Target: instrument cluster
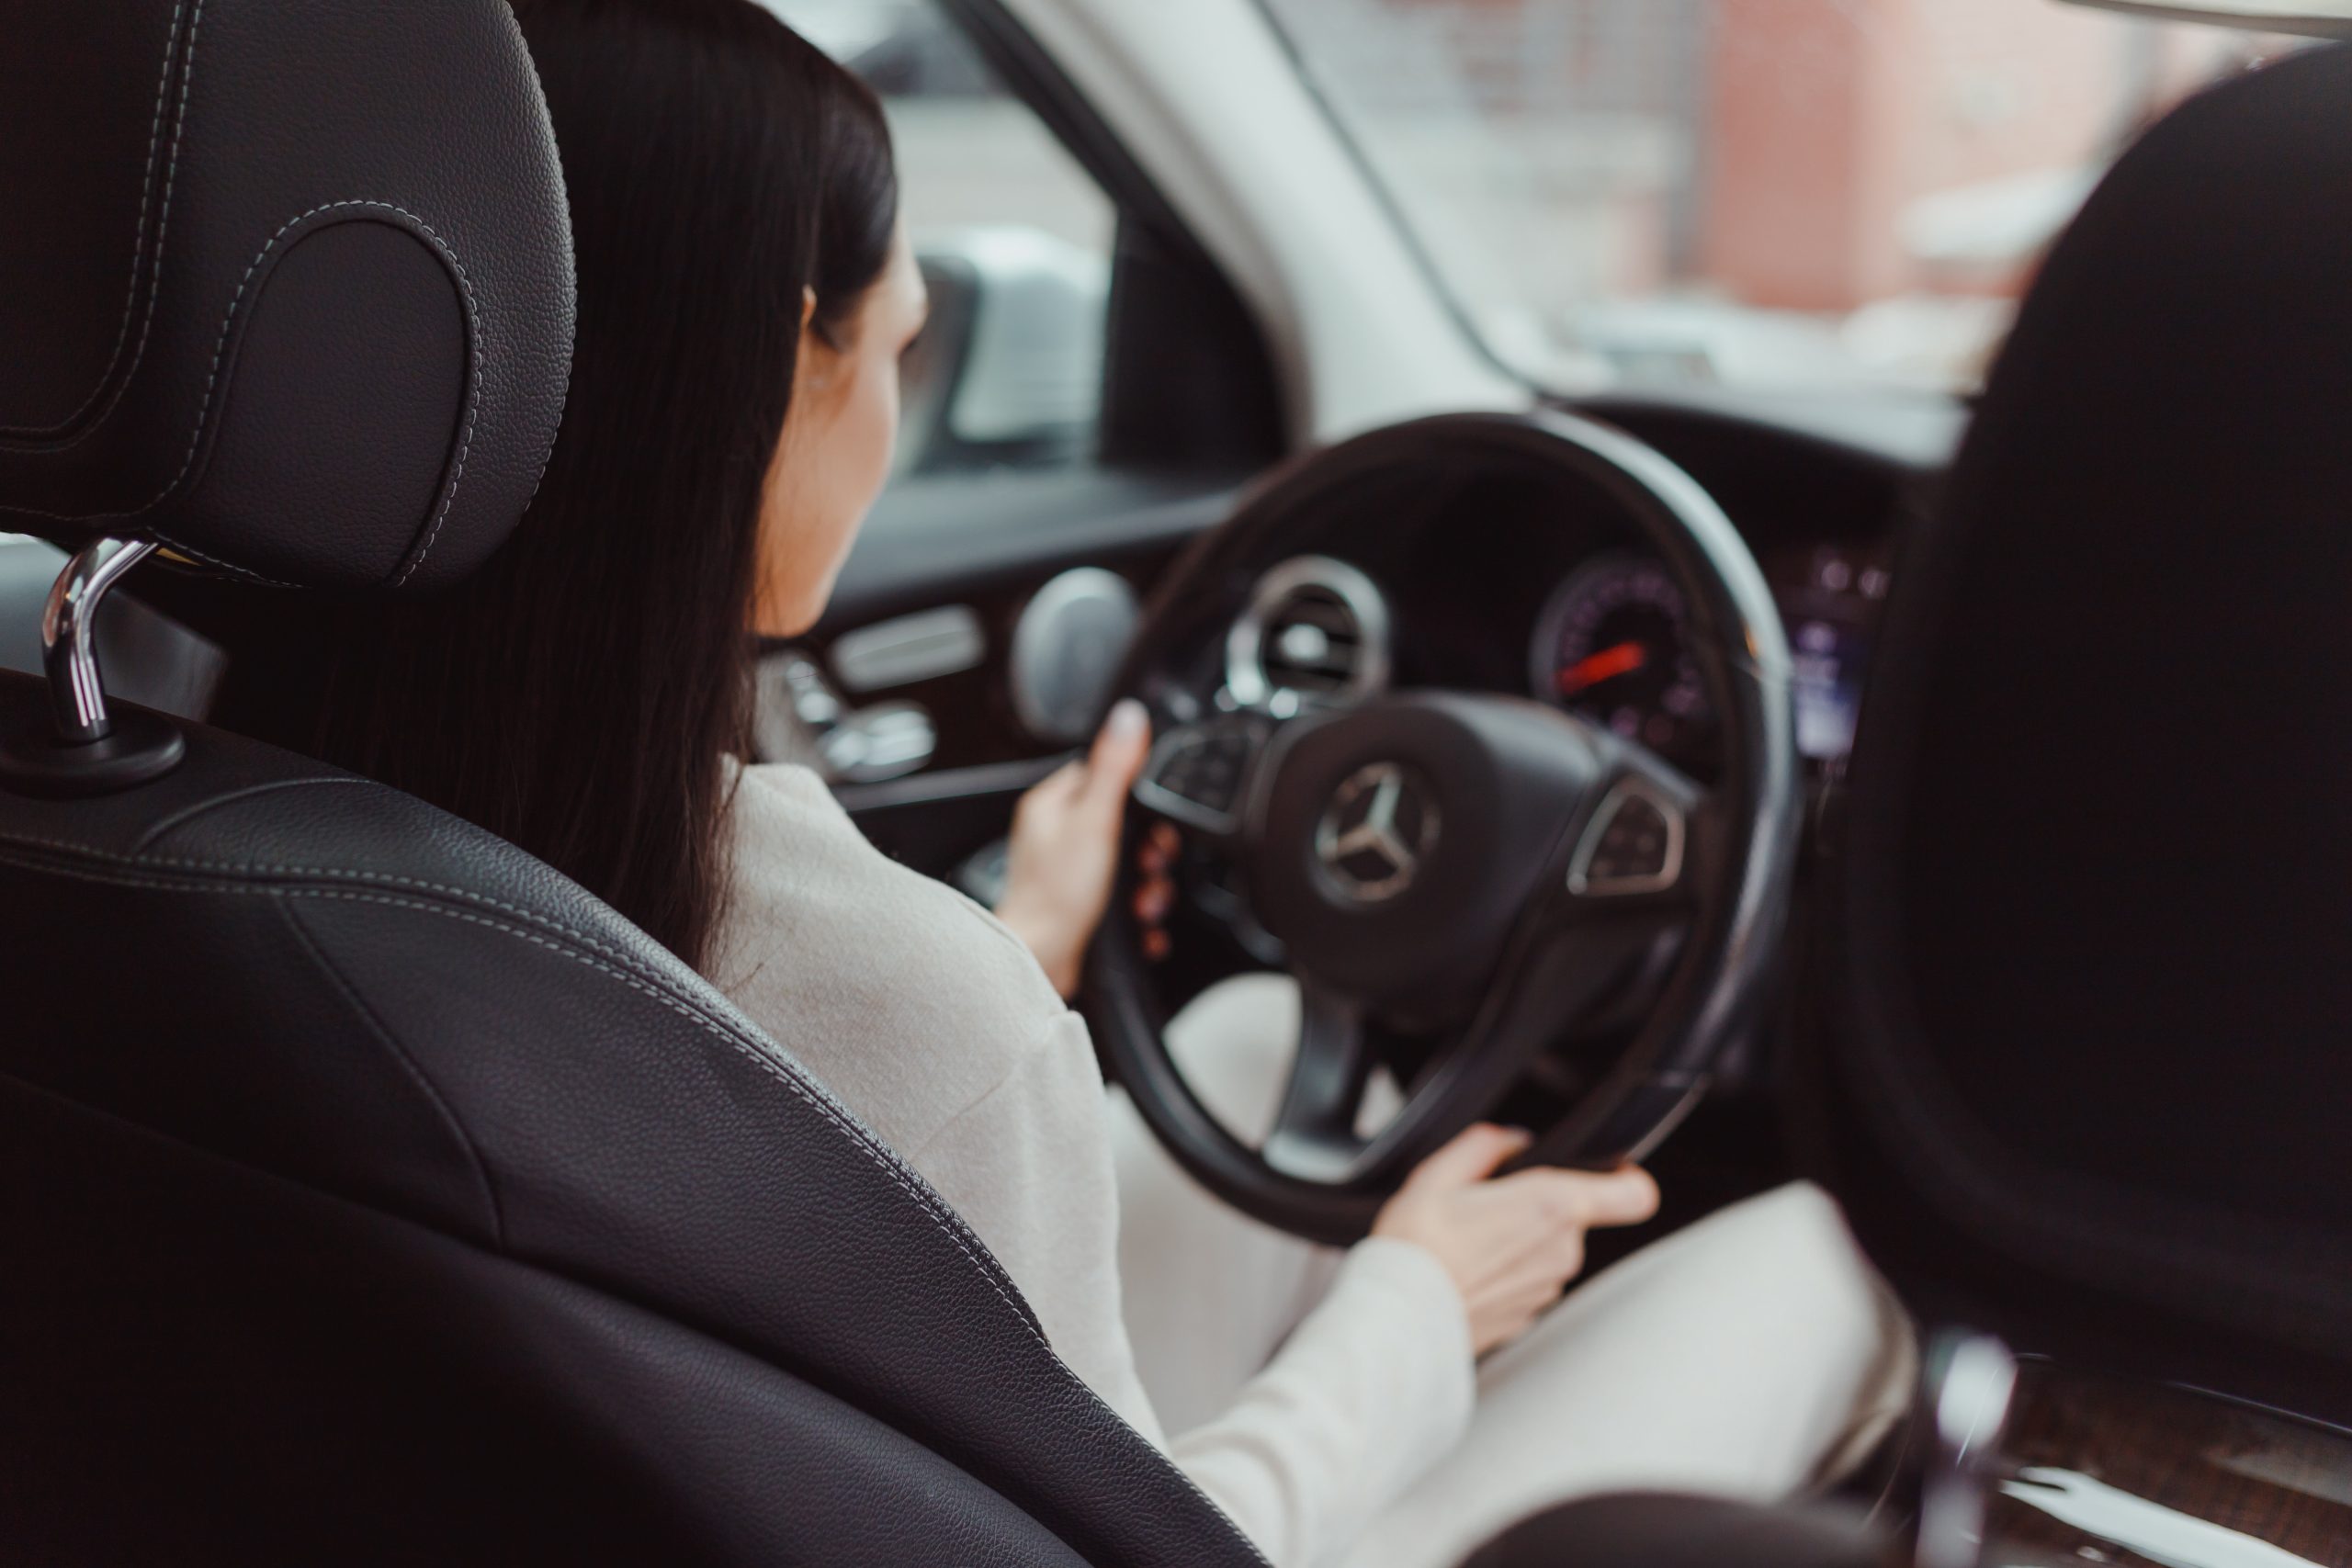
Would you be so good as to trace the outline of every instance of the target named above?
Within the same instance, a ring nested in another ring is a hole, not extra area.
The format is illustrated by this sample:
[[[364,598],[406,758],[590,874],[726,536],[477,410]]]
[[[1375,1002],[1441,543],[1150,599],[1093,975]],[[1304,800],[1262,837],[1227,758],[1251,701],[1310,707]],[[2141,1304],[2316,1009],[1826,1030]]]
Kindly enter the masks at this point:
[[[1615,550],[1588,558],[1555,587],[1537,615],[1529,654],[1531,693],[1682,763],[1702,761],[1714,750],[1718,723],[1692,652],[1687,608],[1679,587],[1662,562],[1645,554]],[[1781,609],[1792,648],[1797,743],[1805,757],[1826,764],[1842,760],[1851,749],[1871,640],[1892,579],[1884,543],[1818,542],[1770,550],[1762,562]]]
[[[1689,607],[1675,575],[1653,554],[1601,540],[1587,553],[1555,557],[1511,607],[1490,603],[1486,616],[1464,610],[1487,598],[1507,557],[1478,551],[1453,558],[1456,579],[1418,558],[1353,564],[1326,554],[1295,557],[1265,571],[1223,640],[1220,709],[1284,717],[1311,707],[1351,705],[1383,694],[1393,683],[1521,690],[1637,742],[1701,778],[1711,776],[1720,757],[1721,724],[1694,650]],[[1798,750],[1819,767],[1836,767],[1851,750],[1879,618],[1892,585],[1891,536],[1845,539],[1807,538],[1766,546],[1758,554],[1791,646]]]

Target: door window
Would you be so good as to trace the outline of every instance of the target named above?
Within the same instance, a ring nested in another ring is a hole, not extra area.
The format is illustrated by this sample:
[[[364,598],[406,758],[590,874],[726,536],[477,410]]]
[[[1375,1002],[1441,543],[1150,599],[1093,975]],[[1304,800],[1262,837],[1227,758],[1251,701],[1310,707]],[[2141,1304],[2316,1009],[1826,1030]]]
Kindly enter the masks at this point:
[[[896,144],[903,210],[933,296],[933,319],[907,363],[900,472],[922,474],[994,468],[1056,468],[1092,463],[1102,406],[1104,343],[1116,214],[1112,202],[1025,104],[998,79],[964,32],[933,0],[763,0],[799,33],[862,74],[884,98]]]

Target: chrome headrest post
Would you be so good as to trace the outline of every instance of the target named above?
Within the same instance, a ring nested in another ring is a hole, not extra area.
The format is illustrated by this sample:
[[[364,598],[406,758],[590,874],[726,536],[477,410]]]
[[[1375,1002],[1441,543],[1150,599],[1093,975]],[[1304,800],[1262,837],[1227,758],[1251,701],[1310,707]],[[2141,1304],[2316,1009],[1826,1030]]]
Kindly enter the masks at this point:
[[[109,712],[94,637],[96,615],[107,593],[155,548],[153,542],[107,538],[89,545],[74,555],[54,581],[47,598],[41,626],[48,700],[23,687],[12,688],[0,706],[0,790],[46,796],[85,796],[131,788],[170,773],[187,754],[187,740],[178,727],[162,714],[133,706]]]
[[[59,740],[70,746],[104,740],[112,731],[94,638],[96,610],[107,592],[134,566],[156,547],[154,542],[105,538],[74,554],[50,591],[41,624],[45,668],[51,693]]]

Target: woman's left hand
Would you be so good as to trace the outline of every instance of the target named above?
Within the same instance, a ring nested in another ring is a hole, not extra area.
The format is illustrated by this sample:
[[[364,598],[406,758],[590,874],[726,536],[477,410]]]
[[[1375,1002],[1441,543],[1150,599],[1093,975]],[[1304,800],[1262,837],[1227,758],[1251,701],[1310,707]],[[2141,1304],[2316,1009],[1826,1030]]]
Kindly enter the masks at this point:
[[[1065,766],[1025,794],[1016,812],[1011,840],[1006,887],[996,915],[1031,948],[1057,990],[1067,998],[1078,989],[1084,956],[1108,904],[1117,863],[1126,795],[1147,760],[1151,740],[1148,714],[1132,698],[1114,706],[1086,759]]]

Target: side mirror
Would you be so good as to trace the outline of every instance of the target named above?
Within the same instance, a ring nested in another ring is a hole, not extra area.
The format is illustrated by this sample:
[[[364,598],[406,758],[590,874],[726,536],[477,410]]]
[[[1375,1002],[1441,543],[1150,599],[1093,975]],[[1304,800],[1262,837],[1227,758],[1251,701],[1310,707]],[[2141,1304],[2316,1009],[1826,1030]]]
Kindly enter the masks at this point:
[[[903,369],[899,471],[917,474],[993,467],[1053,467],[1085,459],[1093,449],[1100,420],[1110,273],[1105,260],[1039,230],[992,225],[926,239],[919,256],[933,304],[931,319]]]
[[[2332,39],[2352,39],[2352,0],[2060,0],[2064,4],[2142,15],[2153,19],[2196,22],[2267,32],[2289,33]]]

